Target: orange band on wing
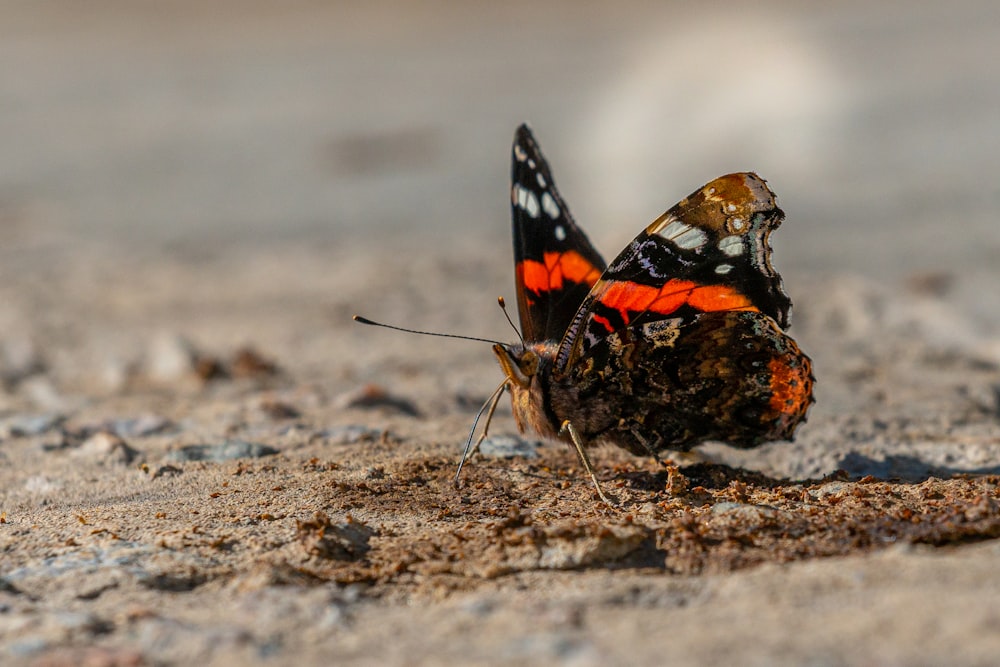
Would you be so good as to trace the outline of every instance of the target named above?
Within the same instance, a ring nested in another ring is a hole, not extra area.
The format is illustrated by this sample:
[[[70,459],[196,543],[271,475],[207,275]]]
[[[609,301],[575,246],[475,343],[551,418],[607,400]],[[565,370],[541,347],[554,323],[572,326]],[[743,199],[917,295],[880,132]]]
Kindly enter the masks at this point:
[[[793,416],[803,414],[808,407],[812,393],[812,381],[808,368],[801,364],[789,364],[785,357],[774,357],[769,364],[771,397],[769,404],[771,410],[779,414]]]
[[[542,293],[563,289],[564,281],[568,281],[592,286],[600,278],[600,271],[580,254],[574,251],[544,253],[543,262],[532,260],[523,260],[517,266],[516,270],[518,282],[531,292]]]
[[[745,295],[729,287],[721,286],[700,286],[693,289],[688,299],[688,303],[694,308],[705,312],[739,310],[758,310]]]
[[[598,298],[600,303],[619,312],[625,325],[629,324],[629,313],[643,313],[649,311],[664,315],[671,314],[686,304],[703,312],[738,310],[749,311],[758,311],[747,297],[732,288],[724,286],[700,285],[693,282],[681,280],[669,280],[660,288],[624,281],[611,282]]]

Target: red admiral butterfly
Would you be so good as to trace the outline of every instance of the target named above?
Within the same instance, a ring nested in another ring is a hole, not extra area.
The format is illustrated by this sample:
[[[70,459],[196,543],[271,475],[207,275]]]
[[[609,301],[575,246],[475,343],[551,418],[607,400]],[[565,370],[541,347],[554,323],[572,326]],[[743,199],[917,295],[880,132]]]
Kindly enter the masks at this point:
[[[595,442],[610,442],[634,454],[656,456],[662,450],[687,450],[708,439],[744,448],[791,438],[813,401],[811,361],[783,330],[788,326],[791,302],[770,259],[769,235],[785,218],[765,180],[753,173],[734,173],[711,181],[656,219],[607,266],[574,221],[554,182],[552,174],[528,126],[520,126],[513,142],[511,199],[517,299],[523,340],[518,344],[493,344],[505,378],[480,412],[488,410],[484,430],[474,446],[470,437],[462,464],[482,441],[504,389],[511,392],[514,416],[521,433],[529,428],[548,438],[570,437],[603,500],[607,503],[584,448]]]
[[[748,449],[768,441],[790,439],[813,401],[811,362],[786,333],[791,302],[770,259],[769,235],[785,218],[764,180],[753,173],[730,174],[710,182],[657,218],[607,266],[573,219],[557,189],[550,169],[527,125],[520,126],[513,145],[511,200],[517,298],[523,341],[517,345],[496,344],[493,349],[506,376],[503,386],[511,392],[515,420],[522,433],[528,428],[552,439],[568,433],[590,475],[594,476],[584,448],[592,442],[607,441],[638,455],[655,455],[662,450],[686,450],[709,439]],[[494,408],[502,389],[492,398]]]

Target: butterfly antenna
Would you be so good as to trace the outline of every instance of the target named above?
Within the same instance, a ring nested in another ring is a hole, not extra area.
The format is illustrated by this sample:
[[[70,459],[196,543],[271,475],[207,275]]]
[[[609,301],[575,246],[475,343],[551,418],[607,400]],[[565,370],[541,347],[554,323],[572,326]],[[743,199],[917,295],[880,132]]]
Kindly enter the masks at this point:
[[[507,310],[504,298],[501,295],[498,299],[498,303],[506,319],[515,332],[519,339],[522,347],[526,345],[523,336],[518,328],[513,322]]]
[[[431,336],[452,338],[483,342],[502,345],[501,342],[489,339],[463,335],[434,332],[424,331],[400,327],[374,321],[359,315],[354,315],[353,320],[363,324],[391,329],[409,333]]]

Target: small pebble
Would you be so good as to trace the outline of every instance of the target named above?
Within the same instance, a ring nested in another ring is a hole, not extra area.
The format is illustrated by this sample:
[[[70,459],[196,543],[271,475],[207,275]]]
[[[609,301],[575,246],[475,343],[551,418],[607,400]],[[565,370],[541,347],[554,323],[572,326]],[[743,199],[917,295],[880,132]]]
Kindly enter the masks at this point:
[[[414,404],[407,399],[390,394],[385,388],[375,384],[368,384],[342,395],[335,401],[337,406],[343,408],[385,408],[414,417],[419,416],[419,412]]]
[[[57,413],[45,413],[36,415],[20,415],[9,418],[0,423],[0,439],[16,437],[36,436],[59,427],[65,419],[64,415]]]
[[[188,445],[167,453],[166,460],[176,462],[199,461],[209,461],[218,462],[246,458],[259,458],[276,454],[280,451],[272,447],[256,443],[252,443],[240,440],[232,440],[221,444],[213,445]]]
[[[6,651],[9,655],[16,657],[25,657],[35,655],[49,648],[52,642],[43,637],[35,636],[26,636],[13,641],[7,646]]]
[[[352,424],[353,425],[335,426],[321,431],[319,435],[327,440],[329,444],[337,445],[348,444],[352,444],[363,441],[368,442],[373,442],[381,440],[386,432],[382,429],[372,428],[364,425]]]
[[[107,631],[108,623],[104,621],[91,612],[58,611],[50,617],[56,626],[66,631],[91,635]]]
[[[264,357],[251,347],[242,347],[234,355],[230,367],[230,373],[235,378],[256,378],[276,375],[279,370],[277,364],[271,360]]]
[[[94,434],[88,438],[73,452],[73,456],[87,459],[104,464],[128,465],[140,457],[140,452],[130,446],[119,436],[110,432],[103,431]]]
[[[257,407],[261,412],[269,418],[274,420],[293,419],[301,416],[300,411],[293,405],[287,402],[271,397],[264,397],[259,403]]]
[[[47,376],[39,375],[33,375],[23,380],[18,386],[20,392],[33,404],[42,411],[51,412],[65,411],[72,407],[71,402],[62,396],[54,384]]]
[[[172,382],[187,376],[193,372],[197,355],[197,351],[191,342],[177,334],[163,333],[154,338],[147,353],[146,365],[148,373],[152,379],[165,382]]]
[[[485,439],[480,445],[479,452],[483,457],[507,459],[517,457],[536,458],[540,455],[537,452],[540,442],[526,440],[514,435],[497,435]]]
[[[222,361],[213,356],[207,355],[198,355],[193,364],[194,375],[203,382],[214,380],[229,378],[229,374]]]
[[[780,516],[781,512],[775,508],[770,506],[725,501],[717,503],[711,507],[712,514],[729,516],[735,518],[747,521],[761,520]]]
[[[810,490],[810,493],[814,498],[822,500],[835,495],[846,494],[853,488],[851,484],[844,482],[831,482],[822,485],[814,490]]]
[[[297,521],[297,536],[304,549],[309,555],[332,560],[355,560],[361,558],[370,550],[369,539],[377,533],[363,523],[350,520],[334,524],[324,512],[316,512],[312,520]]]
[[[183,473],[183,470],[171,465],[165,465],[159,467],[149,475],[152,480],[160,477],[171,477],[179,475]]]
[[[114,420],[107,425],[109,430],[123,438],[144,437],[162,432],[172,427],[173,423],[169,419],[155,415],[142,415],[137,417]]]

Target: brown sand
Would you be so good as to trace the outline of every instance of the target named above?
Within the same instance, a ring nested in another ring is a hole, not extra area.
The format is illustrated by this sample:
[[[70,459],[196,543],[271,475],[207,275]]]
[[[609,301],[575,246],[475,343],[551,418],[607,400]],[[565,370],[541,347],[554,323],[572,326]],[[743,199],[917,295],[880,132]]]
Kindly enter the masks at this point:
[[[274,664],[615,664],[880,665],[994,664],[1000,650],[1000,304],[995,182],[979,178],[995,153],[994,65],[989,5],[943,16],[842,8],[808,16],[778,4],[769,15],[781,53],[757,50],[788,82],[730,120],[739,135],[697,129],[717,92],[668,53],[658,71],[680,87],[664,113],[700,104],[692,117],[628,127],[586,113],[601,98],[624,109],[648,54],[653,25],[716,34],[764,35],[710,14],[674,22],[638,2],[632,11],[547,9],[536,24],[521,20],[534,4],[476,13],[443,6],[426,15],[387,5],[346,19],[343,8],[301,3],[281,12],[245,3],[206,13],[197,2],[157,11],[110,3],[80,14],[68,3],[33,3],[11,10],[0,31],[4,61],[21,63],[6,85],[0,240],[0,663],[49,665]],[[790,217],[776,237],[776,260],[795,303],[794,336],[815,361],[818,401],[795,441],[744,452],[710,443],[666,466],[605,447],[592,452],[598,475],[622,509],[603,507],[567,445],[515,440],[508,405],[499,410],[492,431],[520,455],[476,457],[455,489],[455,465],[475,413],[501,377],[487,345],[382,332],[351,322],[353,312],[417,328],[508,338],[494,299],[512,284],[504,196],[509,133],[530,114],[568,198],[601,247],[623,245],[653,215],[717,172],[753,167],[768,175]],[[588,148],[630,139],[626,127],[651,147],[678,146],[652,162],[589,161]],[[629,173],[677,186],[672,195],[637,187],[653,204],[623,196]],[[583,216],[596,200],[623,202],[620,210]]]

